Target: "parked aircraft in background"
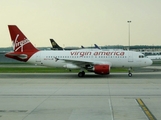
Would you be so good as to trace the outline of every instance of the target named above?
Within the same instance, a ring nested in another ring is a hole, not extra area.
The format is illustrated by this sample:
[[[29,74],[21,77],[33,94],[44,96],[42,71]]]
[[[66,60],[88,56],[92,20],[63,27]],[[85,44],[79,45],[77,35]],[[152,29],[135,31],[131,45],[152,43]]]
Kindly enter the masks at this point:
[[[51,50],[72,50],[72,48],[69,49],[70,48],[65,49],[67,48],[63,48],[58,45],[54,39],[50,39],[51,44],[52,46]],[[75,50],[80,49],[84,49],[84,47],[82,45],[81,48],[73,48]]]
[[[81,49],[101,49],[95,44],[94,43],[94,47],[89,48],[85,48],[82,44],[81,46]]]
[[[149,55],[145,57],[152,59],[150,60],[154,61],[161,61],[161,55]]]
[[[100,49],[102,49],[96,44],[94,44],[95,48]]]
[[[50,40],[52,47],[51,49],[54,50],[65,50],[57,44],[54,39],[50,39]]]
[[[84,49],[84,47],[85,46],[81,45],[81,48]]]
[[[30,63],[35,64],[53,67],[58,67],[72,69],[80,69],[80,71],[78,74],[79,77],[83,77],[85,74],[85,70],[96,73],[97,74],[105,75],[110,73],[111,66],[112,67],[126,67],[130,68],[128,75],[129,77],[133,76],[130,69],[133,67],[143,67],[148,66],[152,64],[152,60],[148,58],[145,58],[144,55],[138,52],[128,51],[106,51],[98,50],[92,49],[94,50],[89,50],[83,49],[79,50],[51,51],[40,51],[36,48],[33,45],[27,38],[19,29],[16,25],[9,25],[9,30],[12,42],[13,42],[13,52],[6,53],[6,55],[4,56],[21,61]]]
[[[50,39],[50,40],[52,47],[51,49],[54,50],[69,50],[69,49],[63,48],[58,45],[54,39]],[[70,48],[71,51],[72,50],[85,49],[91,49],[91,48],[86,48],[82,45],[81,44],[81,48],[72,48],[74,49]],[[101,49],[95,44],[94,43],[94,48],[92,48],[93,49]]]

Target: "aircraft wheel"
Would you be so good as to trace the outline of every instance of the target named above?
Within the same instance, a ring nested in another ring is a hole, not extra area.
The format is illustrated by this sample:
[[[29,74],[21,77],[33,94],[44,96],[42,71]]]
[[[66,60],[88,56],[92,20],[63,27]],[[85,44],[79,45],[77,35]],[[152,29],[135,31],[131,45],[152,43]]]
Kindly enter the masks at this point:
[[[129,73],[128,76],[131,77],[132,77],[132,73]]]
[[[85,73],[83,70],[82,72],[80,72],[78,73],[78,77],[84,77]]]

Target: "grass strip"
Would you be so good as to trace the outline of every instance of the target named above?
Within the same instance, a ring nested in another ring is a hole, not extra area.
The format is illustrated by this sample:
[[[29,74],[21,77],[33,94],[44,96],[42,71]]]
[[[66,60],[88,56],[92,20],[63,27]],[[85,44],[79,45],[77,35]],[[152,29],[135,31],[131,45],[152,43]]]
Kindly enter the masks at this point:
[[[81,70],[77,69],[79,70],[73,70],[69,71],[69,69],[62,68],[58,68],[44,67],[1,67],[0,69],[0,73],[69,73],[67,72],[77,73]],[[129,70],[126,68],[112,68],[110,72],[126,72]]]

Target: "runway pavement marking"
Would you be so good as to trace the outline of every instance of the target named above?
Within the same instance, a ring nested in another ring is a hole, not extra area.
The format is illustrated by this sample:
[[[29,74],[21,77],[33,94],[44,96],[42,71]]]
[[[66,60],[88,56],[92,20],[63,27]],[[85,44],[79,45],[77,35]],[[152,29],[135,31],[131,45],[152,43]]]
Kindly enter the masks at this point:
[[[136,100],[144,112],[148,118],[150,120],[157,120],[155,117],[148,108],[143,101],[139,98],[137,99]]]
[[[111,99],[109,99],[109,104],[111,112],[111,119],[114,120],[113,107],[112,106]]]

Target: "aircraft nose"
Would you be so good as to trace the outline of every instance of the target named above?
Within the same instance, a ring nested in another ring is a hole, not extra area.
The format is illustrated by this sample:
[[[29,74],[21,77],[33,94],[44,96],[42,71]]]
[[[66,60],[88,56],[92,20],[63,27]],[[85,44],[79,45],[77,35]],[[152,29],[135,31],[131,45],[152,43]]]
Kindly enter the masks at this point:
[[[152,65],[153,63],[153,62],[150,58],[147,63],[147,65]]]

